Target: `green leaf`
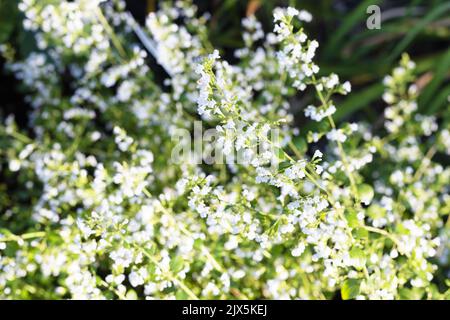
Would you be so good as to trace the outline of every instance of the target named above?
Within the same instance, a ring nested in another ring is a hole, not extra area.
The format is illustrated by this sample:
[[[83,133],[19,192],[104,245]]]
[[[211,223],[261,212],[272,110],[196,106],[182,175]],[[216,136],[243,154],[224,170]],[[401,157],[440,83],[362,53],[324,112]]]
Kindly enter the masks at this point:
[[[360,290],[360,283],[361,281],[357,279],[347,279],[343,284],[341,288],[341,296],[343,300],[346,300],[353,299],[359,294]]]
[[[306,153],[308,146],[305,138],[298,136],[293,141],[294,144],[300,152],[302,154]]]
[[[431,115],[433,114],[448,103],[448,96],[450,96],[450,85],[447,85],[438,92],[433,100],[433,101],[428,104],[424,105],[422,105],[422,109],[424,110],[426,114]]]
[[[438,90],[440,86],[445,80],[448,73],[450,69],[450,48],[443,55],[442,59],[437,62],[433,71],[433,79],[425,88],[422,92],[419,98],[419,105],[421,110],[427,110],[429,108],[429,104],[433,97],[437,97],[435,96],[438,95]]]
[[[273,236],[273,235],[277,234],[279,229],[281,217],[277,219],[268,230],[268,234],[269,236]]]
[[[325,49],[325,57],[330,58],[334,55],[336,55],[336,52],[339,51],[340,43],[345,36],[357,23],[366,19],[367,15],[366,11],[368,6],[373,5],[379,4],[382,0],[367,0],[361,2],[352,12],[345,16],[342,20],[342,24],[334,34],[329,43]]]
[[[418,300],[422,298],[424,294],[424,289],[422,288],[401,288],[400,290],[399,288],[399,293],[400,299],[405,300]]]
[[[287,168],[292,166],[291,162],[289,161],[283,161],[281,162],[280,162],[279,166],[279,170],[283,170]]]
[[[126,294],[126,299],[129,300],[137,300],[138,298],[136,291],[132,289],[130,289]]]
[[[360,225],[360,221],[358,219],[356,210],[352,209],[348,209],[345,213],[345,217],[348,223],[348,224],[351,228],[355,228],[359,226]]]
[[[5,228],[0,228],[0,234],[5,236],[9,236],[14,235],[11,231]]]
[[[391,63],[403,52],[419,33],[421,31],[430,23],[446,13],[450,8],[450,2],[444,2],[444,3],[436,7],[427,14],[427,15],[423,17],[421,21],[415,24],[414,26],[402,40],[394,49],[391,55],[386,59]]]
[[[374,196],[374,191],[372,187],[370,185],[366,184],[362,184],[358,186],[358,193],[362,203],[366,204],[367,206],[371,202]]]
[[[361,249],[357,247],[353,247],[350,252],[350,257],[355,260],[355,267],[359,269],[361,269],[365,266],[366,262],[366,257],[365,252]]]
[[[181,256],[175,256],[170,262],[170,268],[172,272],[176,274],[180,272],[183,268],[184,266],[184,262]]]
[[[16,21],[17,11],[17,2],[9,0],[0,0],[0,43],[7,41],[14,29]]]
[[[367,210],[367,216],[373,219],[377,219],[385,217],[386,213],[386,209],[376,204],[372,204]]]
[[[353,236],[358,239],[368,239],[369,235],[368,231],[364,228],[357,228],[353,230],[352,233]]]
[[[182,290],[177,290],[175,295],[176,295],[177,300],[185,300],[189,299],[189,295],[188,295]]]
[[[337,122],[344,117],[360,109],[368,107],[370,103],[380,98],[384,90],[384,87],[382,83],[377,83],[372,85],[367,88],[355,93],[351,94],[348,98],[338,105],[337,110],[333,117]]]

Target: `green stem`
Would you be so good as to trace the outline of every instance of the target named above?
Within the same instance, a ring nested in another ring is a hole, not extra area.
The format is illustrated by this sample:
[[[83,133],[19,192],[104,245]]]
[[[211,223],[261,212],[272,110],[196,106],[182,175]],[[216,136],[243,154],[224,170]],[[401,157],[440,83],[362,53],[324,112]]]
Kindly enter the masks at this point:
[[[190,298],[195,300],[199,300],[199,298],[192,291],[192,290],[187,287],[177,276],[172,274],[171,272],[164,273],[168,279],[173,282],[181,288]],[[133,244],[134,247],[140,251],[156,265],[160,264],[159,263],[154,257],[137,245]]]
[[[195,300],[199,300],[199,298],[193,293],[191,289],[190,289],[184,284],[182,280],[178,279],[178,277],[171,272],[169,271],[164,274],[167,278],[168,279],[174,283],[184,291],[190,298]],[[151,255],[145,250],[141,247],[135,243],[130,244],[136,249],[141,252],[153,263],[157,266],[159,265],[159,261],[153,256]],[[124,235],[120,233],[122,240],[126,242]],[[156,245],[153,241],[152,244],[156,246]]]
[[[400,242],[399,241],[396,237],[384,230],[377,228],[365,225],[364,224],[363,228],[370,232],[377,233],[386,237],[393,241],[397,246],[397,247],[401,246]]]
[[[297,147],[295,146],[291,140],[289,140],[288,145],[294,153],[299,160],[300,158],[301,160],[302,156],[299,151]]]
[[[30,232],[32,233],[28,233],[20,235],[20,236],[12,234],[6,237],[2,238],[0,238],[0,242],[18,241],[44,237],[46,233],[44,232]]]
[[[96,7],[95,9],[95,13],[98,19],[110,37],[113,44],[116,48],[120,55],[123,59],[126,59],[126,53],[124,49],[119,40],[112,29],[100,8],[101,7]]]
[[[350,169],[347,157],[341,142],[338,140],[336,140],[338,148],[344,167],[346,174],[350,181],[351,187],[355,200],[359,205],[359,195],[355,179]],[[321,91],[317,87],[317,79],[313,76],[312,78],[317,94],[322,105],[325,109],[328,105],[328,100],[331,94],[328,94],[326,100],[323,96]],[[331,115],[328,115],[328,120],[333,129],[337,129],[335,123]]]
[[[356,202],[359,203],[359,195],[355,180],[353,175],[349,167],[348,159],[344,150],[342,144],[338,139],[337,143],[340,155],[347,175],[350,181],[351,186]],[[333,129],[336,129],[336,126],[332,117],[329,114],[328,119]]]
[[[437,149],[436,145],[433,145],[428,151],[423,160],[422,161],[422,162],[415,174],[413,178],[413,182],[415,182],[419,180],[422,176],[429,163],[437,151]]]
[[[8,130],[3,127],[0,127],[1,131],[2,131],[6,134],[26,144],[30,144],[33,143],[33,140],[23,134],[22,134],[18,132]]]

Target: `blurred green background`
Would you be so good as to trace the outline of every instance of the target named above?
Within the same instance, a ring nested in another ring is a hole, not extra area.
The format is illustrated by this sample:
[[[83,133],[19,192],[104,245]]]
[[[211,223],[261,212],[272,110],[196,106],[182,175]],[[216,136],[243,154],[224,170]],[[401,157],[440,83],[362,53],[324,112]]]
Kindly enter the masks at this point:
[[[450,0],[413,0],[409,1],[379,0],[346,1],[342,0],[293,0],[289,1],[267,0],[202,0],[193,1],[202,12],[211,12],[211,19],[209,23],[212,42],[228,60],[233,60],[232,52],[243,45],[241,33],[241,18],[254,14],[260,19],[266,31],[271,31],[273,24],[272,12],[274,7],[288,5],[308,10],[313,14],[314,20],[306,28],[311,38],[316,38],[320,44],[317,60],[323,74],[335,72],[344,80],[350,80],[353,86],[353,93],[339,101],[336,119],[362,119],[375,123],[380,120],[384,106],[380,99],[383,90],[382,79],[396,64],[402,52],[407,51],[417,64],[420,75],[417,84],[422,91],[419,102],[419,108],[422,113],[444,116],[447,109],[450,92]],[[16,48],[19,57],[27,55],[34,47],[32,39],[21,27],[21,15],[17,9],[18,0],[0,0],[0,43],[9,42]],[[19,123],[23,122],[28,106],[24,103],[20,90],[20,86],[11,75],[5,74],[3,68],[4,60],[0,60],[0,104],[4,114],[15,113]],[[126,0],[128,8],[142,24],[148,11],[154,11],[163,2],[156,0]],[[368,6],[376,4],[381,8],[381,29],[369,30],[366,26],[366,21],[369,15],[366,11]],[[299,115],[297,121],[298,126],[309,126]],[[301,98],[301,105],[306,105],[310,97],[306,96]]]

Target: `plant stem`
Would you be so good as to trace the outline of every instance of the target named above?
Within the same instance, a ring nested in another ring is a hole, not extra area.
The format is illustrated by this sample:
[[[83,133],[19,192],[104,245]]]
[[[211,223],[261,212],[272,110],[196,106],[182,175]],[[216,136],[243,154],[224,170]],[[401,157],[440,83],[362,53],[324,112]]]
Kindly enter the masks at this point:
[[[302,156],[299,151],[297,147],[295,146],[291,140],[289,140],[288,145],[295,154],[298,159],[301,159],[302,157]]]
[[[97,6],[95,9],[95,13],[98,19],[110,37],[113,44],[116,48],[121,58],[126,59],[126,53],[121,43],[115,34],[113,30],[109,24],[107,20],[103,14],[100,7]]]
[[[351,186],[353,194],[357,203],[359,203],[359,195],[355,180],[353,175],[349,167],[348,159],[344,150],[342,144],[339,140],[336,140],[337,144],[340,155],[347,175],[350,181]],[[336,126],[332,117],[329,114],[328,119],[333,129],[336,129]]]
[[[436,145],[433,145],[428,151],[421,163],[421,164],[413,177],[413,182],[417,182],[422,176],[429,163],[437,151]]]
[[[341,159],[344,165],[344,168],[348,177],[350,181],[351,187],[355,200],[359,205],[359,195],[354,176],[353,175],[350,169],[347,157],[341,142],[338,140],[336,140]],[[321,92],[317,87],[317,79],[313,76],[312,78],[317,94],[322,105],[325,109],[328,105],[329,94],[325,100]],[[333,129],[337,129],[335,123],[330,114],[327,117],[330,124]]]
[[[199,298],[193,293],[191,289],[190,289],[180,280],[179,280],[177,276],[172,274],[170,271],[166,273],[165,274],[169,280],[173,282],[181,288],[190,298],[195,300],[199,300]],[[139,250],[156,265],[160,264],[159,263],[155,258],[146,251],[141,248],[135,244],[133,244],[134,247]]]
[[[397,247],[401,246],[399,241],[397,238],[386,231],[381,229],[365,225],[364,224],[363,228],[371,232],[380,234],[388,238],[394,242],[397,246]]]
[[[46,233],[44,232],[30,232],[32,233],[28,233],[20,235],[21,236],[12,234],[6,237],[2,238],[0,238],[0,242],[18,241],[44,237]]]

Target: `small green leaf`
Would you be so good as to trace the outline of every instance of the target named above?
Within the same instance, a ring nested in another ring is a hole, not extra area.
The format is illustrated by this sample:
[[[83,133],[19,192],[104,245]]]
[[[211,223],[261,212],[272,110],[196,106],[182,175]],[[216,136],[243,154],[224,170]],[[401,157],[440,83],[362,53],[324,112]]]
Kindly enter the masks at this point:
[[[352,209],[348,209],[345,213],[345,217],[348,223],[349,227],[354,228],[358,227],[360,224],[359,220],[358,219],[356,210]]]
[[[277,219],[272,225],[269,229],[268,231],[268,235],[271,236],[272,236],[278,233],[281,217]]]
[[[282,161],[284,162],[280,162],[279,166],[279,170],[282,170],[287,168],[293,165],[291,163],[290,161]]]
[[[363,228],[357,228],[352,231],[353,236],[358,239],[368,239],[369,235],[367,230]]]
[[[374,196],[374,191],[372,187],[370,185],[366,184],[362,184],[358,186],[358,193],[362,203],[363,203],[366,205],[370,204]]]
[[[18,14],[17,6],[17,2],[15,1],[4,0],[0,0],[0,43],[6,42],[13,32],[17,21],[17,12]]]
[[[343,300],[346,300],[353,299],[359,294],[360,286],[360,280],[356,279],[347,279],[343,284],[341,288],[341,296]]]
[[[365,252],[361,249],[357,247],[353,247],[350,252],[350,256],[354,261],[354,266],[359,269],[361,269],[365,266],[366,260]]]
[[[405,300],[419,300],[423,297],[424,293],[424,289],[422,288],[401,288],[400,290],[399,288],[399,293],[400,299]]]
[[[135,291],[132,289],[130,289],[126,294],[126,299],[129,300],[137,300],[138,298],[136,291]]]
[[[301,137],[296,137],[293,142],[296,147],[297,147],[298,151],[302,154],[306,153],[308,146],[305,138]]]
[[[0,228],[0,235],[9,236],[14,235],[11,231],[5,228]]]
[[[382,94],[384,90],[384,85],[381,83],[376,83],[354,93],[355,94],[348,95],[348,97],[339,104],[339,107],[333,117],[337,121],[341,120],[346,116],[357,111],[366,107],[372,102],[378,99]]]
[[[450,68],[450,49],[448,49],[436,64],[435,68],[433,71],[433,78],[431,82],[427,84],[427,85],[423,90],[419,98],[419,106],[421,110],[429,109],[430,102],[438,95],[440,91],[439,89],[441,84],[445,83],[446,79],[448,79],[448,71]]]
[[[185,292],[181,290],[177,290],[175,295],[178,300],[185,300],[189,299],[189,297]]]
[[[341,25],[334,33],[325,49],[325,54],[326,58],[331,58],[333,55],[336,56],[346,35],[351,31],[353,27],[361,21],[364,21],[367,17],[366,9],[370,5],[378,4],[382,0],[367,0],[365,1],[361,1],[359,5],[344,17],[342,21]]]
[[[170,262],[170,268],[172,272],[176,274],[180,272],[183,268],[184,263],[183,259],[179,256],[175,256]]]
[[[429,24],[448,13],[450,9],[450,2],[444,2],[431,10],[423,17],[417,22],[414,25],[409,31],[396,46],[392,51],[390,55],[386,60],[392,63],[412,42],[421,31],[426,28]]]
[[[372,219],[377,219],[384,218],[386,215],[386,209],[376,204],[372,204],[367,210],[367,216],[371,218]]]

